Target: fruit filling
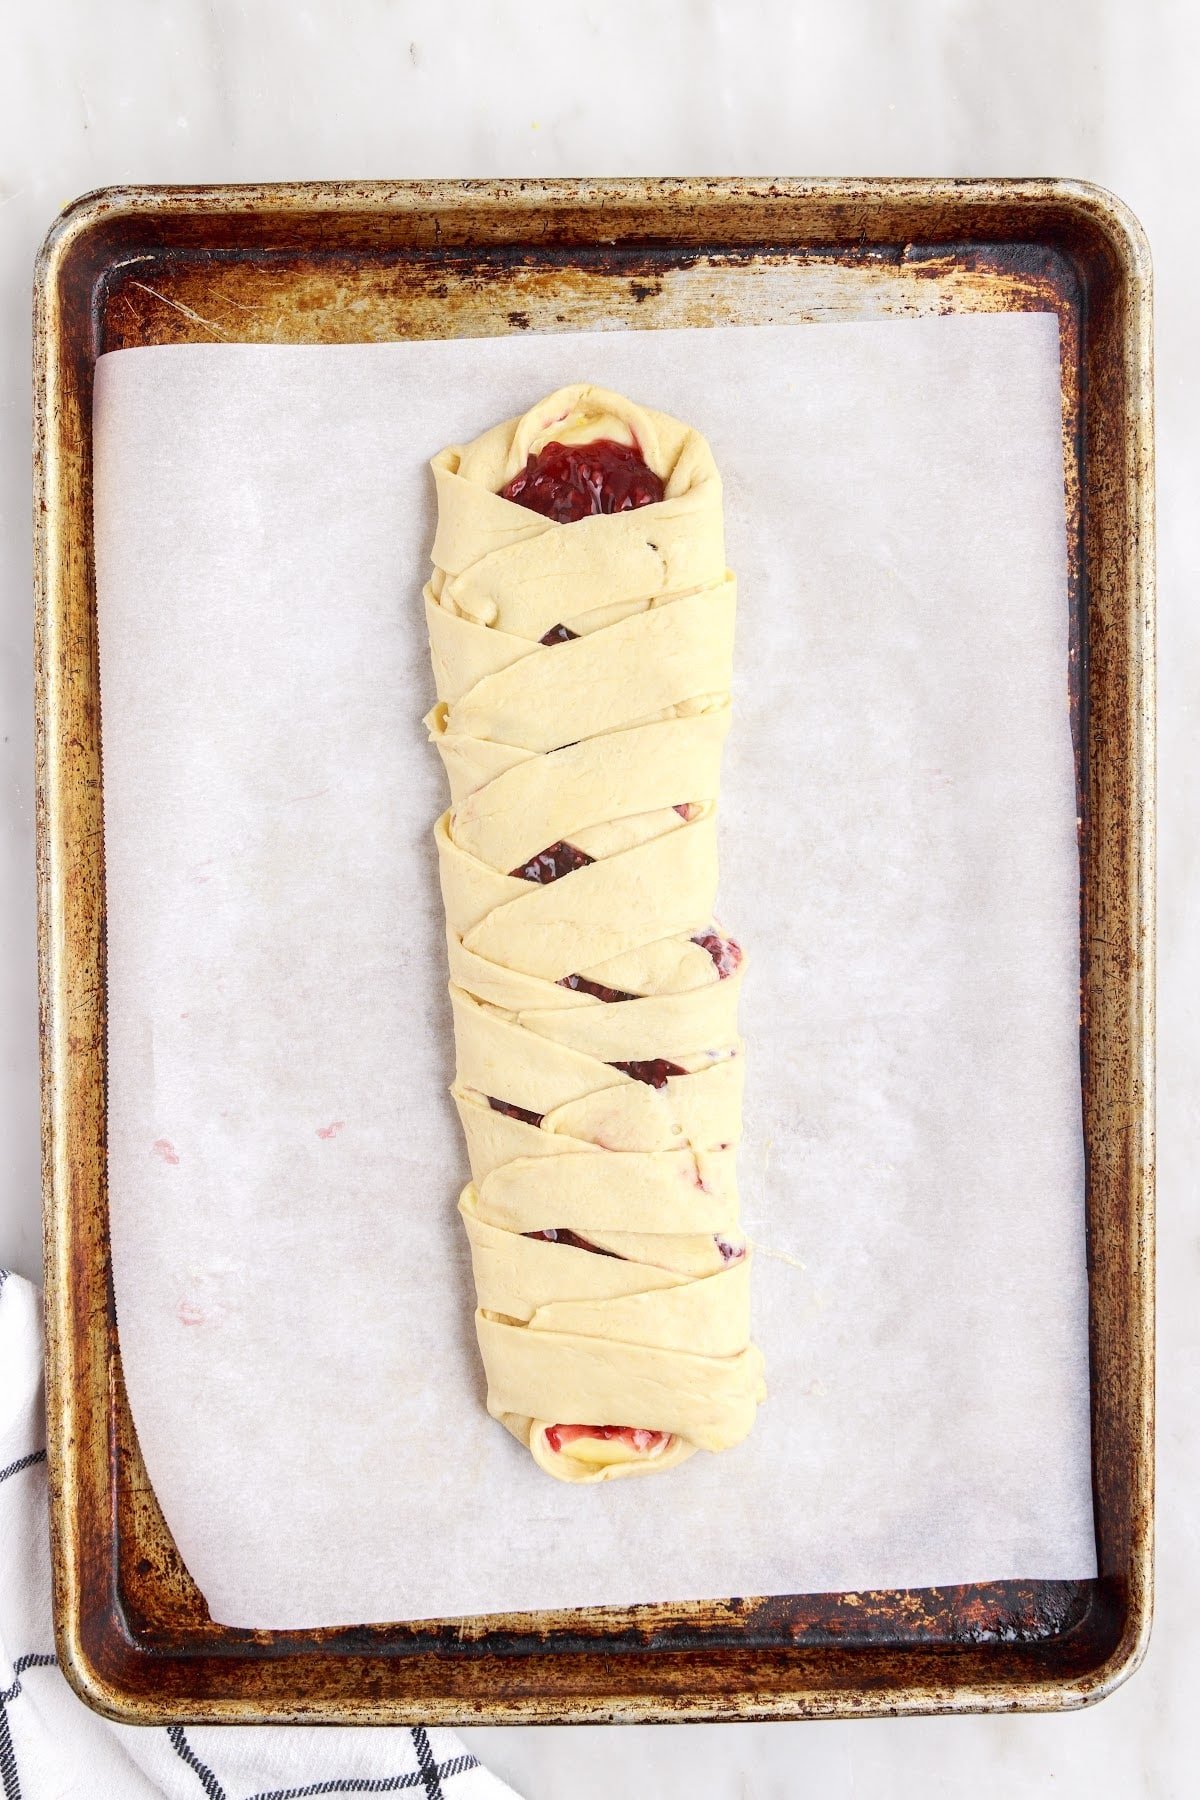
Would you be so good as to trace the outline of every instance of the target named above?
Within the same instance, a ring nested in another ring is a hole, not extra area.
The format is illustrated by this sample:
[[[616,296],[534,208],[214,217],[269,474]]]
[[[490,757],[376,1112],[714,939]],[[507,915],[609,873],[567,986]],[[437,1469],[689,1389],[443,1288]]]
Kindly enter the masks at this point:
[[[636,445],[623,445],[609,439],[597,439],[590,443],[566,445],[556,442],[547,443],[501,491],[503,497],[558,523],[571,523],[592,515],[621,513],[663,500],[663,481],[648,467]]]
[[[671,1077],[684,1075],[689,1072],[677,1064],[662,1058],[640,1061],[614,1062],[609,1065],[634,1079],[658,1089],[664,1088]]]
[[[574,1424],[558,1424],[549,1427],[545,1433],[546,1443],[555,1454],[561,1453],[570,1445],[582,1439],[594,1439],[620,1442],[640,1455],[659,1454],[670,1444],[672,1433],[625,1426],[598,1426]]]
[[[585,852],[566,842],[559,841],[540,852],[523,865],[509,871],[511,876],[539,884],[548,884],[593,863],[595,859]]]
[[[707,952],[715,965],[720,979],[724,979],[736,972],[743,959],[742,949],[736,941],[722,936],[714,930],[693,936],[692,941]]]
[[[550,646],[575,640],[579,635],[571,630],[562,622],[552,627],[542,637],[539,641],[543,646]]]
[[[573,1231],[563,1228],[546,1228],[542,1230],[521,1233],[525,1238],[575,1248],[591,1254],[625,1262],[643,1260],[638,1255],[631,1256],[602,1246]],[[721,1259],[722,1267],[727,1267],[744,1259],[747,1254],[747,1245],[744,1241],[735,1243],[713,1233],[712,1242]],[[672,1267],[671,1263],[657,1264],[650,1258],[648,1266]]]
[[[525,1237],[572,1247],[615,1260],[626,1260],[613,1251],[606,1250],[569,1230],[560,1228],[548,1228],[543,1230],[523,1233]]]
[[[544,1115],[518,1106],[488,1095],[488,1104],[491,1109],[501,1114],[540,1128]]]
[[[614,989],[592,981],[578,974],[571,974],[559,979],[556,984],[591,996],[605,1003],[619,1003],[639,998],[636,994]]]

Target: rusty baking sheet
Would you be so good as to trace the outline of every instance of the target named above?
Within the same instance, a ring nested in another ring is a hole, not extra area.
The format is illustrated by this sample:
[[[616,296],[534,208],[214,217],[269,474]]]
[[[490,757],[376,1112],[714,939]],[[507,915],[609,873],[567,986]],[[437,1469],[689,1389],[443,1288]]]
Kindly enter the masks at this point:
[[[80,1694],[103,1712],[135,1722],[298,1720],[438,1723],[771,1718],[1075,1707],[1105,1695],[1138,1665],[1150,1629],[1152,1516],[1153,795],[1152,440],[1149,255],[1136,220],[1103,190],[1072,182],[613,180],[108,189],[68,207],[44,244],[36,275],[37,772],[49,1435],[56,1632],[61,1663]],[[578,329],[616,321],[634,328],[914,315],[978,309],[1054,310],[1060,318],[1071,607],[1070,680],[1081,818],[1081,1050],[1086,1138],[1093,1472],[1099,1579],[565,1611],[301,1632],[240,1631],[215,1624],[177,1554],[144,1473],[122,1383],[108,1253],[105,1130],[104,878],[91,494],[91,393],[96,356],[119,347],[182,341],[329,342]]]

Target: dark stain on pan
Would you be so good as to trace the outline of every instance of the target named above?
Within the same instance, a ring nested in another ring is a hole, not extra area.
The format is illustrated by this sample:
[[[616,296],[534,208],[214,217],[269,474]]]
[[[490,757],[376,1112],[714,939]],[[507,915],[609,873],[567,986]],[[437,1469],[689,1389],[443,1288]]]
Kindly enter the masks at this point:
[[[521,1656],[534,1650],[607,1655],[699,1648],[793,1649],[804,1647],[936,1646],[945,1649],[1040,1642],[1064,1637],[1083,1620],[1094,1600],[1095,1582],[1015,1581],[934,1589],[752,1598],[678,1605],[581,1609],[546,1624],[543,1615],[504,1616],[457,1621],[287,1632],[244,1630],[215,1625],[170,1536],[143,1467],[117,1366],[113,1437],[119,1590],[123,1619],[139,1641],[163,1651],[186,1648],[191,1655],[226,1654],[238,1645],[269,1647],[276,1656],[320,1649],[330,1654],[414,1655],[435,1648],[442,1657]]]
[[[581,1609],[547,1625],[540,1614],[457,1621],[285,1632],[245,1630],[215,1625],[175,1546],[145,1475],[117,1364],[113,1438],[119,1591],[123,1622],[137,1640],[162,1652],[185,1650],[192,1656],[227,1655],[239,1646],[269,1649],[275,1657],[319,1650],[330,1655],[414,1656],[434,1648],[441,1657],[522,1656],[537,1652],[616,1655],[698,1648],[788,1649],[830,1647],[865,1649],[874,1645],[938,1647],[946,1650],[1062,1639],[1083,1621],[1095,1599],[1095,1582],[1016,1581],[945,1588],[741,1599],[687,1605]]]
[[[53,553],[39,524],[39,841],[42,1029],[70,1020],[64,1122],[49,1186],[47,1279],[52,1518],[59,1644],[68,1673],[100,1708],[143,1722],[205,1718],[423,1721],[793,1716],[1075,1704],[1102,1691],[1135,1661],[1148,1610],[1147,1322],[1140,1307],[1136,1047],[1129,1034],[1141,962],[1134,805],[1140,751],[1131,706],[1138,647],[1120,584],[1137,561],[1136,520],[1122,484],[1131,395],[1124,354],[1135,276],[1086,205],[1044,184],[942,184],[936,193],[857,183],[833,195],[788,183],[612,183],[598,211],[593,184],[543,191],[534,184],[415,186],[389,206],[378,188],[198,190],[180,207],[150,192],[133,205],[100,199],[77,237],[46,259],[53,304],[39,320],[39,518],[53,513],[67,549]],[[561,327],[599,318],[652,327],[683,291],[719,318],[725,278],[792,270],[892,283],[890,311],[1038,309],[1057,313],[1061,336],[1070,616],[1067,681],[1080,797],[1084,974],[1082,1020],[1093,1380],[1093,1466],[1100,1578],[1093,1582],[1020,1581],[949,1589],[760,1598],[288,1632],[244,1631],[214,1623],[167,1529],[146,1476],[122,1385],[108,1249],[105,1132],[103,868],[95,604],[90,525],[92,368],[99,351],[147,343],[365,341]],[[912,282],[911,302],[896,303],[896,282]]]
[[[859,279],[893,280],[899,271],[921,285],[954,281],[955,291],[976,310],[1054,309],[1064,321],[1077,314],[1070,260],[1039,246],[899,246],[858,248],[706,245],[684,253],[677,248],[611,244],[579,248],[566,258],[561,250],[522,246],[360,255],[349,266],[343,255],[300,256],[265,250],[222,263],[211,254],[164,253],[153,269],[130,262],[107,272],[98,310],[98,335],[102,349],[128,347],[146,341],[310,341],[315,313],[323,339],[345,341],[522,329],[571,322],[563,300],[576,312],[590,300],[612,310],[620,282],[635,303],[630,322],[641,324],[649,302],[669,303],[683,273],[703,267],[715,272],[828,267],[854,271]],[[280,306],[281,283],[286,285],[286,306]]]

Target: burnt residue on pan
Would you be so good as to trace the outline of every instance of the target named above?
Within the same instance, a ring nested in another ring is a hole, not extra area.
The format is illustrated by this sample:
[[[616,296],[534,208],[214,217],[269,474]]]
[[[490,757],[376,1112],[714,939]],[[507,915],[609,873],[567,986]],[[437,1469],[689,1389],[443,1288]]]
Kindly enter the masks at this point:
[[[415,246],[402,252],[296,254],[260,250],[215,264],[214,252],[172,248],[152,262],[124,262],[107,273],[96,320],[102,350],[151,342],[367,342],[409,337],[492,335],[512,330],[578,329],[622,315],[634,329],[678,323],[751,323],[870,314],[874,286],[890,317],[963,310],[1046,310],[1066,320],[1078,311],[1078,278],[1069,256],[1039,245],[827,245],[679,246],[620,243],[563,248],[524,244],[436,251]]]

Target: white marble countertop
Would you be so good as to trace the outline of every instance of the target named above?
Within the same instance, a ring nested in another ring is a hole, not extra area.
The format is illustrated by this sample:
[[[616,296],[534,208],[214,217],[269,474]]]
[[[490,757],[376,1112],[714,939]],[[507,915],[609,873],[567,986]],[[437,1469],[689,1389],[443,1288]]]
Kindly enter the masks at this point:
[[[157,8],[141,0],[28,0],[6,14],[0,72],[0,1157],[0,1263],[36,1277],[39,1262],[37,1054],[33,871],[29,335],[29,276],[37,245],[59,206],[80,192],[109,183],[434,175],[637,173],[1071,175],[1103,182],[1133,206],[1149,232],[1157,267],[1160,545],[1160,1251],[1159,1558],[1157,1625],[1146,1666],[1112,1698],[1082,1715],[759,1726],[470,1731],[471,1747],[532,1800],[647,1792],[671,1800],[761,1800],[802,1794],[1169,1797],[1194,1792],[1200,1725],[1191,1685],[1200,1671],[1200,1542],[1193,1512],[1200,1471],[1195,1425],[1200,1341],[1193,1147],[1200,1122],[1200,953],[1196,928],[1200,827],[1195,805],[1195,698],[1200,677],[1200,614],[1189,586],[1190,518],[1200,484],[1200,391],[1193,301],[1200,264],[1194,220],[1194,95],[1200,59],[1200,11],[1179,0],[909,0],[844,0],[837,7],[803,0],[672,0],[509,8],[467,0],[448,10],[404,0],[179,0]]]

